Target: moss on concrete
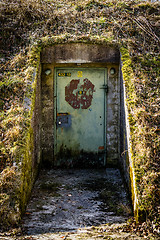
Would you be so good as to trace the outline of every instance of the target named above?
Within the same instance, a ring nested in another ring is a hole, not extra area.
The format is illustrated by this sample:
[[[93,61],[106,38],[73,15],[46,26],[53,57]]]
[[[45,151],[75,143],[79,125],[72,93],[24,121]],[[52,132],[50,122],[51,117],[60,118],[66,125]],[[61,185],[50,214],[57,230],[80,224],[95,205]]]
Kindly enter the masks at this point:
[[[153,177],[158,176],[154,170],[149,170],[147,162],[153,162],[149,157],[151,153],[151,149],[152,147],[147,144],[148,139],[145,139],[149,131],[151,139],[153,136],[153,132],[147,128],[146,121],[142,118],[143,113],[147,114],[146,110],[140,107],[140,101],[143,106],[143,101],[147,101],[142,99],[137,93],[136,84],[137,86],[141,80],[137,83],[137,77],[134,71],[134,66],[128,49],[121,47],[122,62],[123,64],[122,69],[123,77],[126,90],[126,95],[127,99],[128,119],[130,127],[130,165],[129,163],[130,169],[130,180],[131,186],[132,200],[134,208],[134,214],[137,221],[145,221],[146,216],[150,215],[150,211],[153,211],[152,205],[155,199],[151,197],[151,192],[154,191],[151,185],[154,184],[149,175],[150,175],[152,171]],[[143,185],[142,181],[145,177],[146,181],[148,178],[148,185]],[[143,82],[145,81],[144,79],[146,78],[145,74],[140,75]],[[150,65],[150,61],[146,60],[144,66]],[[146,171],[148,171],[148,175],[146,175]],[[143,64],[144,60],[140,63]],[[153,63],[152,58],[151,62]]]
[[[134,81],[134,76],[132,66],[132,62],[127,48],[121,47],[120,52],[121,52],[122,68],[123,80],[125,85],[126,95],[126,103],[128,111],[128,119],[131,136],[129,137],[131,137],[128,148],[129,154],[129,159],[125,159],[127,160],[127,165],[129,168],[131,195],[133,205],[134,215],[137,222],[139,219],[138,199],[137,192],[137,185],[135,171],[135,166],[132,141],[134,138],[134,120],[132,115],[132,111],[135,107],[136,96],[135,92]]]

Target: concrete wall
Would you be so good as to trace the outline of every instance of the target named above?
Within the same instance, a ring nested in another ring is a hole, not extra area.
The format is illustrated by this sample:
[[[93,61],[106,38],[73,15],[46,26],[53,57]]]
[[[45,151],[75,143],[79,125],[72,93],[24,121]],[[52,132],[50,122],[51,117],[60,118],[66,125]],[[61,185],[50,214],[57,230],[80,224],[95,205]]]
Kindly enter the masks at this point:
[[[46,165],[53,165],[54,153],[54,144],[53,146],[54,140],[54,92],[53,85],[54,87],[53,81],[54,75],[53,77],[54,70],[52,64],[43,64],[42,66],[41,85],[41,97],[42,115],[41,134],[41,140],[42,156],[42,160],[45,164]],[[51,73],[49,76],[45,75],[45,71],[48,69],[52,69]]]
[[[124,91],[125,90],[124,87],[123,77],[121,69],[121,64],[120,67],[120,72],[119,70],[120,76],[120,146],[119,144],[120,150],[120,164],[121,168],[125,181],[126,182],[128,187],[130,187],[129,168],[129,161],[128,146],[127,135],[126,114],[125,104]]]
[[[127,102],[127,92],[125,84],[123,79],[122,68],[123,64],[121,61],[120,66],[120,147],[120,154],[119,165],[121,169],[121,172],[131,196],[133,207],[134,215],[137,222],[139,218],[138,201],[137,188],[136,183],[135,172],[132,154],[131,145],[131,138],[130,129],[129,118]]]
[[[41,136],[42,158],[43,164],[48,165],[54,165],[54,98],[54,67],[78,67],[81,63],[80,67],[106,67],[108,71],[108,76],[107,83],[108,81],[107,106],[107,115],[106,123],[107,131],[106,135],[107,149],[106,148],[107,154],[107,165],[117,165],[119,157],[119,130],[120,114],[119,110],[120,106],[120,94],[119,71],[119,50],[109,46],[100,44],[71,43],[69,44],[59,44],[43,49],[41,53],[42,73],[41,77],[42,105],[42,119]],[[110,70],[113,66],[116,70],[114,75],[110,75]],[[51,74],[47,76],[44,72],[48,69],[51,69]]]
[[[119,128],[120,116],[119,112],[120,104],[120,87],[119,74],[119,70],[118,66],[114,69],[116,69],[116,73],[113,75],[110,74],[110,70],[113,65],[109,66],[108,67],[108,84],[107,103],[107,123],[106,121],[107,127],[107,161],[108,165],[114,165],[118,164],[119,156]]]
[[[41,79],[41,65],[39,65],[32,73],[31,75],[32,81],[30,81],[28,87],[27,85],[28,90],[26,95],[25,97],[24,106],[29,114],[28,119],[29,117],[28,122],[29,124],[26,130],[26,134],[25,143],[23,150],[23,153],[21,157],[23,156],[21,179],[20,194],[20,205],[21,213],[24,213],[27,204],[32,190],[32,188],[38,174],[41,162]]]

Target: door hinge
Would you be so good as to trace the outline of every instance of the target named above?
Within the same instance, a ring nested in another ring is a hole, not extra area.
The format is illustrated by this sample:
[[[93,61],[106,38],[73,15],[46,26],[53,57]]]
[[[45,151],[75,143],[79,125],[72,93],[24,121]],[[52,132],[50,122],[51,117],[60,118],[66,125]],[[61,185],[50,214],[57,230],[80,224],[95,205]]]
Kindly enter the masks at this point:
[[[103,86],[99,89],[104,89],[106,92],[107,94],[108,90],[108,85],[104,85],[106,84],[102,85]]]

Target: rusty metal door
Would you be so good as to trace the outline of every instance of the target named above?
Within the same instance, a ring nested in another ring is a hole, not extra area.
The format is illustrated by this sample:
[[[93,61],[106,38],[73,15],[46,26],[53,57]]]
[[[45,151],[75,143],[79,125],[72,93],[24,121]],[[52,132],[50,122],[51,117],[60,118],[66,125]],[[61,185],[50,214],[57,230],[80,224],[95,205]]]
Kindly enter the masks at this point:
[[[55,104],[55,138],[54,145],[55,165],[60,166],[64,165],[73,166],[105,166],[106,142],[106,106],[107,72],[105,68],[99,68],[95,69],[91,68],[82,69],[76,68],[57,68],[55,71],[55,90],[54,94],[56,99]]]

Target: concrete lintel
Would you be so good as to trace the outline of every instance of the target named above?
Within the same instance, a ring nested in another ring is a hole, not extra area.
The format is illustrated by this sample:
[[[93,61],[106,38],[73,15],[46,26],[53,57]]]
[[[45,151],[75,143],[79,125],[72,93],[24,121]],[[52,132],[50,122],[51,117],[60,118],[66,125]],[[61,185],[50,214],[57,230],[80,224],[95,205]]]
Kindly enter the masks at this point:
[[[120,53],[119,55],[119,50],[112,47],[110,47],[106,45],[100,45],[80,43],[70,43],[66,44],[57,44],[53,46],[43,49],[41,53],[41,63],[89,63],[93,62],[98,63],[119,63]]]

